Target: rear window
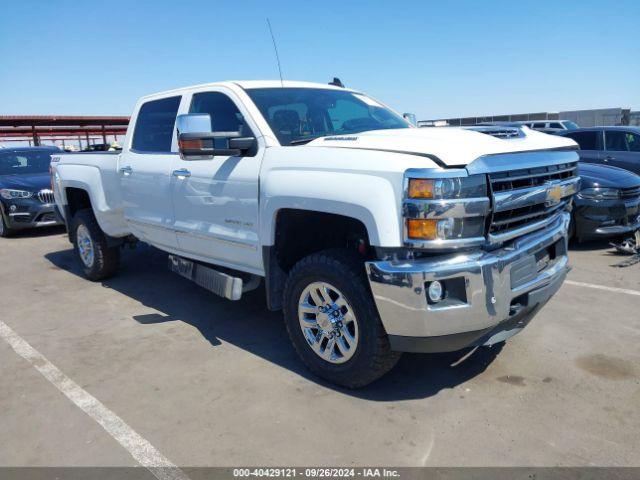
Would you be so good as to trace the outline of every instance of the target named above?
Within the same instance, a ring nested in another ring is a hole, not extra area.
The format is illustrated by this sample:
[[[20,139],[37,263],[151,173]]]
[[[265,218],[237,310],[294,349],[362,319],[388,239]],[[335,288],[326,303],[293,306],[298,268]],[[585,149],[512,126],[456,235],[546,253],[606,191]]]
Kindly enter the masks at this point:
[[[148,152],[165,153],[171,151],[172,140],[174,128],[181,97],[177,96],[148,102],[142,105],[138,114],[133,137],[132,145],[132,149],[139,152]]]
[[[575,132],[565,135],[577,142],[581,150],[597,150],[597,139],[598,131],[586,131],[584,132]]]

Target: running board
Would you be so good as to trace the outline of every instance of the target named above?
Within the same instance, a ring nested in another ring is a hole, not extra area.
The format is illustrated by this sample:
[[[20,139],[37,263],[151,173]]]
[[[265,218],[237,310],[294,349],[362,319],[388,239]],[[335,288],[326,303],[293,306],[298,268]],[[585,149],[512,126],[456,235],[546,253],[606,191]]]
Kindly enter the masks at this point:
[[[242,278],[235,277],[221,272],[209,267],[175,255],[169,255],[169,269],[173,272],[178,274],[204,288],[218,295],[231,300],[239,300],[243,292],[243,282]]]

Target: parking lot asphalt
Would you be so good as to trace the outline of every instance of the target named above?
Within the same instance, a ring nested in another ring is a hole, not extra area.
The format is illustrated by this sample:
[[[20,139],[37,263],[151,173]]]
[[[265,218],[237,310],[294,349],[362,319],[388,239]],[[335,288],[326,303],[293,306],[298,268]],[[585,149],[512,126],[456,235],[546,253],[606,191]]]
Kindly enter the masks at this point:
[[[461,354],[406,354],[390,374],[364,389],[352,391],[335,388],[310,375],[295,356],[279,313],[267,312],[261,292],[252,292],[237,303],[224,300],[167,271],[167,255],[146,245],[124,253],[120,275],[102,283],[90,283],[82,277],[63,230],[52,230],[0,239],[0,291],[2,322],[66,376],[58,385],[45,377],[42,358],[30,361],[0,337],[0,466],[126,466],[138,464],[121,440],[82,409],[60,390],[71,380],[174,464],[182,466],[284,465],[507,466],[638,466],[640,432],[640,294],[640,264],[623,269],[610,266],[624,259],[610,254],[604,243],[571,249],[572,271],[562,289],[522,333],[500,348],[483,348],[453,368]]]

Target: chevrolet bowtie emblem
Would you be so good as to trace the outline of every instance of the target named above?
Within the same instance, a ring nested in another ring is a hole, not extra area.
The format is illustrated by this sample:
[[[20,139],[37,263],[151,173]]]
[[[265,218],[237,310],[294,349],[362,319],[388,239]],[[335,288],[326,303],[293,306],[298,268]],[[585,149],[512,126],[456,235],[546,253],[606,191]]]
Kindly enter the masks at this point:
[[[547,205],[552,206],[559,204],[561,202],[563,195],[563,189],[561,185],[557,184],[554,185],[550,185],[548,189],[547,188],[546,201]]]

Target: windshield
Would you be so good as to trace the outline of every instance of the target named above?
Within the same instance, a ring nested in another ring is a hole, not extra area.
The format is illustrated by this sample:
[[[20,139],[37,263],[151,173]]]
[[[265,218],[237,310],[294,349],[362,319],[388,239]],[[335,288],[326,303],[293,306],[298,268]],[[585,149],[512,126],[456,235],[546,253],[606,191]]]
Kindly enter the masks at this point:
[[[371,130],[405,128],[409,128],[409,124],[400,116],[367,96],[347,91],[313,88],[259,88],[246,91],[261,112],[282,145],[302,144],[322,136],[332,135],[353,134]]]
[[[27,151],[4,152],[0,151],[0,175],[28,174],[41,173],[48,173],[51,159],[50,156],[56,152],[51,150],[35,151]]]
[[[568,130],[573,130],[581,128],[575,123],[571,121],[564,121],[565,128]]]

